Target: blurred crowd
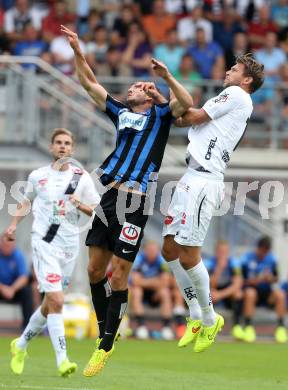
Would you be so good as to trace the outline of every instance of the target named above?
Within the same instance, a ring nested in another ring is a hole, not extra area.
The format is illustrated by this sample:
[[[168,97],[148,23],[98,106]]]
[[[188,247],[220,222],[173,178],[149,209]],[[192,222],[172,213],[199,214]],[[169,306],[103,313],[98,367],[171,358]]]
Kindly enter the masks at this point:
[[[46,0],[2,0],[0,11],[0,52],[19,56],[28,55],[38,56],[70,76],[74,71],[73,53],[67,41],[60,33],[60,25],[63,24],[77,32],[81,40],[81,46],[89,64],[97,76],[109,76],[149,78],[151,70],[150,61],[152,56],[168,64],[171,72],[185,83],[194,96],[196,105],[201,103],[201,89],[196,85],[208,79],[220,82],[223,78],[225,71],[233,65],[235,56],[252,51],[257,59],[265,65],[266,73],[265,88],[260,89],[253,97],[255,105],[254,120],[259,121],[270,116],[276,93],[282,104],[282,126],[286,126],[288,103],[287,97],[288,75],[288,0],[150,0],[110,0],[106,1],[94,0]],[[281,91],[275,90],[274,86],[277,81],[282,83]],[[121,93],[117,88],[110,93]],[[29,68],[35,65],[25,64]]]

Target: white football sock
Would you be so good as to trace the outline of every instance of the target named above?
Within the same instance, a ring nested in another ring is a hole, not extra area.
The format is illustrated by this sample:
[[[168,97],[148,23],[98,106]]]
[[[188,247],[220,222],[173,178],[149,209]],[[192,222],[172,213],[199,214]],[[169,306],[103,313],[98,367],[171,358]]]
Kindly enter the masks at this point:
[[[18,340],[16,344],[18,348],[22,349],[26,348],[30,340],[40,333],[45,325],[46,325],[47,319],[45,318],[41,312],[41,305],[32,315],[30,318],[29,322]]]
[[[191,279],[193,285],[196,291],[197,299],[202,311],[202,321],[203,325],[208,326],[212,326],[216,319],[216,315],[213,306],[210,293],[210,284],[209,275],[207,270],[202,260],[197,265],[187,271],[187,272]]]
[[[201,313],[201,309],[197,300],[195,289],[194,290],[192,284],[191,279],[187,273],[187,272],[182,266],[179,259],[173,261],[167,262],[170,269],[173,273],[180,291],[189,309],[189,314],[191,319],[196,320],[201,320],[202,316]]]
[[[47,323],[49,334],[56,356],[57,366],[59,367],[60,364],[67,358],[66,343],[64,326],[63,315],[59,313],[55,313],[51,314],[48,314],[47,319]]]

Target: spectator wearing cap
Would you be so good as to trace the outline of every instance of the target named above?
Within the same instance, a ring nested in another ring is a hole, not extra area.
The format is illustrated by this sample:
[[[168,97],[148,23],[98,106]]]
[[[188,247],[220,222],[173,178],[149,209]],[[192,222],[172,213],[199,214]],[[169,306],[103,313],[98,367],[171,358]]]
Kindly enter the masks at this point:
[[[0,300],[10,303],[19,303],[21,306],[23,318],[22,328],[24,329],[28,323],[29,319],[33,312],[32,293],[31,287],[29,285],[29,274],[24,256],[19,249],[16,248],[14,241],[8,241],[3,235],[0,238]]]

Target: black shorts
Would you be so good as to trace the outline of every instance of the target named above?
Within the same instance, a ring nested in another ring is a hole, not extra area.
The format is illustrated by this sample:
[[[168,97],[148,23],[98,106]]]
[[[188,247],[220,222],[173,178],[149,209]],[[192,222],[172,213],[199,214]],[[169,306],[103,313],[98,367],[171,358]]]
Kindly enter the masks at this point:
[[[144,195],[121,191],[112,187],[103,195],[99,205],[96,209],[95,216],[92,226],[87,235],[86,242],[86,246],[98,246],[107,249],[115,254],[115,255],[128,261],[133,262],[139,249],[148,217],[149,203],[149,198]]]
[[[254,288],[257,292],[258,299],[257,300],[257,306],[271,306],[271,303],[269,302],[272,292],[272,291],[271,287],[267,288],[259,288],[256,286],[248,286],[245,288]]]

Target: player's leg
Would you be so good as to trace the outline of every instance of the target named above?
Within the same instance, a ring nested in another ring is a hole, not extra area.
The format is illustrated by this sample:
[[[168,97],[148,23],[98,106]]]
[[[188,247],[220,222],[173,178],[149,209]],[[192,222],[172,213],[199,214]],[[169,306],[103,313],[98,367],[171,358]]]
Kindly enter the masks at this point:
[[[278,321],[277,327],[275,333],[275,340],[280,343],[284,343],[288,341],[287,333],[284,322],[284,320],[286,313],[286,301],[285,292],[281,289],[276,289],[271,293],[271,297],[273,300]]]
[[[155,294],[155,298],[159,301],[160,305],[160,313],[163,325],[161,333],[163,339],[170,340],[174,338],[174,334],[171,328],[172,312],[172,297],[170,287],[170,274],[167,272],[162,273],[162,274],[155,278],[156,282],[155,289],[154,288]]]
[[[247,287],[244,291],[244,305],[243,309],[245,325],[244,332],[244,341],[249,342],[254,342],[256,338],[256,333],[255,329],[252,324],[252,318],[255,312],[257,300],[258,300],[258,292],[256,288],[251,287]]]
[[[239,288],[229,299],[231,303],[231,307],[233,315],[233,325],[232,330],[231,332],[233,337],[237,340],[243,340],[244,338],[244,333],[243,329],[241,325],[241,321],[243,306],[243,293],[242,289]]]
[[[144,289],[141,285],[137,285],[137,280],[136,280],[134,285],[134,281],[131,283],[133,283],[131,287],[130,286],[131,300],[131,306],[132,312],[137,322],[136,337],[140,339],[146,339],[150,336],[148,330],[145,325],[144,320],[144,307],[143,303],[144,295]]]
[[[90,285],[92,300],[97,319],[99,330],[99,338],[103,339],[105,330],[107,312],[110,300],[111,294],[112,293],[110,284],[106,275],[107,268],[110,260],[111,260],[112,254],[109,250],[95,246],[89,246],[89,256],[88,273]]]

